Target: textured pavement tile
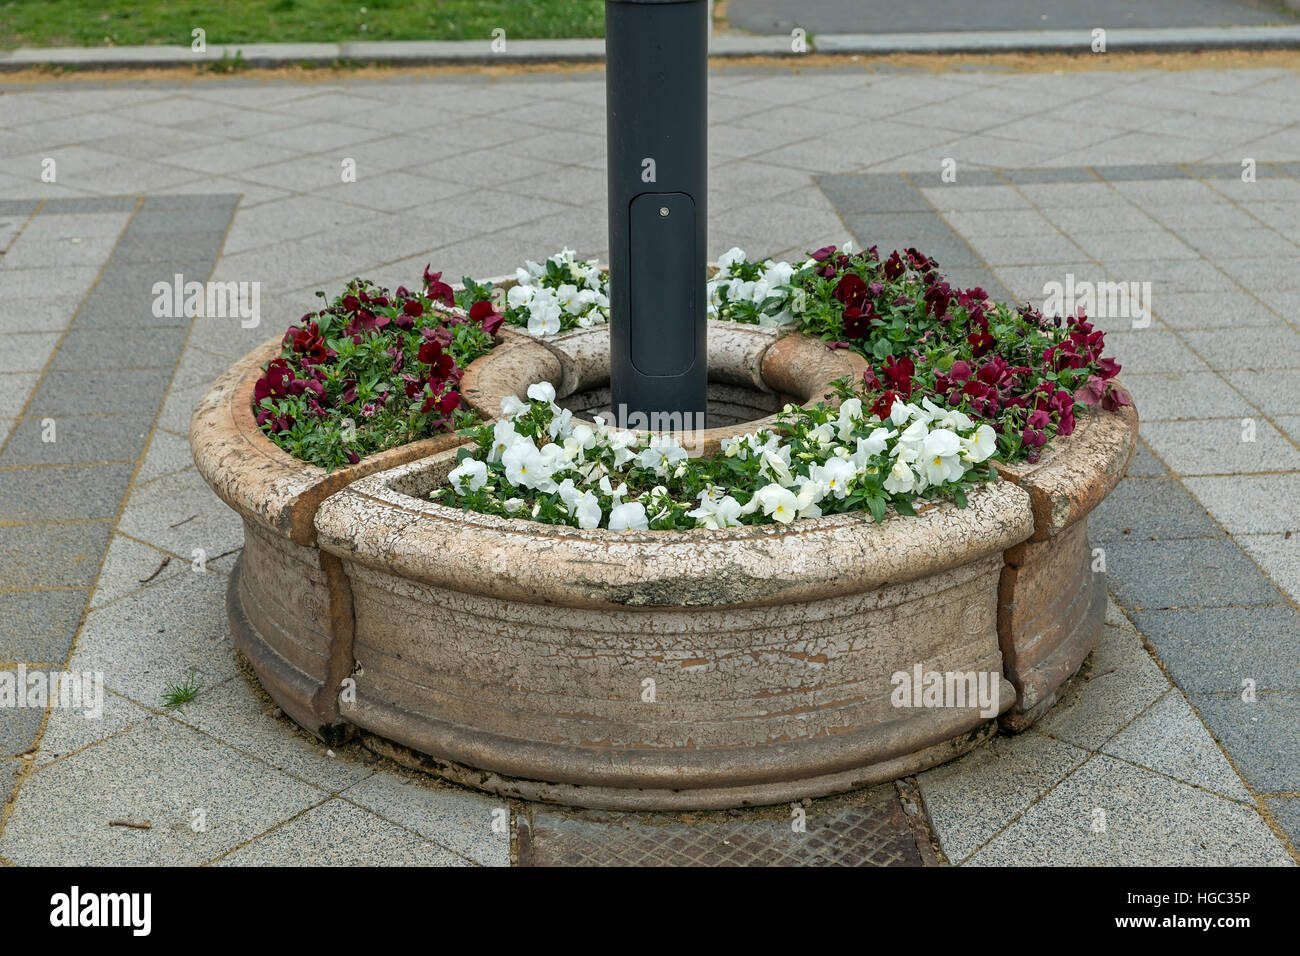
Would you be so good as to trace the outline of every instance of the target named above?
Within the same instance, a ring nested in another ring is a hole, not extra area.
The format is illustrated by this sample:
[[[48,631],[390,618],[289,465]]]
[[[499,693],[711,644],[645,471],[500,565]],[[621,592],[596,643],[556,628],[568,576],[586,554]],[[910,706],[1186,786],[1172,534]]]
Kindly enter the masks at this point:
[[[170,368],[156,369],[65,371],[49,370],[41,381],[27,408],[28,416],[75,416],[91,409],[108,414],[154,413],[160,406],[172,372]]]
[[[282,714],[278,717],[272,716],[277,709],[260,688],[254,689],[244,678],[224,682],[176,712],[177,719],[193,726],[241,751],[255,755],[276,768],[331,792],[337,792],[372,773],[372,769],[359,761],[341,755],[329,756],[325,744],[309,736]]]
[[[0,809],[7,802],[16,783],[19,770],[22,764],[20,760],[0,760]]]
[[[183,684],[192,673],[200,685],[198,700],[236,673],[235,653],[225,616],[226,575],[210,571],[206,574],[188,573],[169,578],[87,615],[69,668],[78,671],[101,671],[107,687],[149,707],[161,707],[167,686]]]
[[[1232,371],[1224,374],[1232,386],[1236,388],[1252,403],[1268,415],[1285,415],[1294,413],[1296,406],[1295,396],[1300,392],[1300,369],[1271,371]]]
[[[1255,414],[1255,409],[1218,374],[1210,371],[1184,372],[1131,373],[1126,366],[1122,375],[1123,383],[1131,392],[1145,432],[1147,423],[1157,421],[1222,417],[1244,418]]]
[[[1287,834],[1291,841],[1293,846],[1300,847],[1300,797],[1266,797],[1264,801],[1278,823]]]
[[[29,750],[32,746],[39,731],[45,712],[44,707],[24,707],[5,707],[2,712],[5,719],[0,720],[0,758],[15,757]],[[13,676],[13,680],[17,680],[17,670],[8,669]]]
[[[45,767],[27,778],[0,842],[0,854],[20,865],[198,865],[253,838],[323,799],[326,794],[165,717],[154,717],[126,732]],[[150,821],[149,830],[108,826],[110,820]],[[193,830],[194,810],[205,811],[204,832]]]
[[[17,418],[23,413],[29,394],[40,377],[35,373],[20,373],[18,374],[0,374],[0,416],[7,418]]]
[[[1169,326],[1176,329],[1192,329],[1239,328],[1253,326],[1277,327],[1278,316],[1264,305],[1249,296],[1227,293],[1180,293],[1164,290],[1154,304],[1155,314]]]
[[[1206,608],[1168,611],[1134,611],[1134,620],[1180,687],[1189,692],[1241,692],[1244,679],[1252,679],[1260,690],[1300,689],[1300,613],[1290,606],[1243,608]]]
[[[75,465],[5,469],[0,471],[0,522],[32,522],[109,519],[116,516],[134,468],[134,464],[112,464],[108,465]]]
[[[0,467],[27,465],[49,465],[138,460],[143,451],[153,423],[152,416],[138,414],[121,416],[54,417],[53,441],[43,441],[43,436],[49,434],[45,418],[29,417],[19,421],[9,442],[0,456]]]
[[[0,335],[0,374],[23,372],[42,372],[59,339],[58,333],[15,333]]]
[[[1224,533],[1209,517],[1199,503],[1174,479],[1125,479],[1089,514],[1089,537],[1098,545],[1116,538],[1127,539],[1135,542],[1179,538],[1223,537]]]
[[[436,787],[423,780],[411,780],[381,771],[344,790],[341,796],[479,864],[486,866],[510,866],[509,806],[504,799],[450,787]],[[507,828],[502,832],[493,832],[494,813],[499,820],[503,810]]]
[[[0,592],[0,660],[50,664],[64,662],[84,611],[87,593],[85,588],[11,592]]]
[[[136,475],[134,486],[138,487],[156,478],[185,470],[194,463],[188,439],[159,428],[154,432],[148,451]]]
[[[190,469],[162,477],[134,490],[128,499],[118,526],[121,531],[165,550],[187,557],[197,548],[204,549],[209,560],[243,546],[243,525],[237,514],[212,493],[196,469]]]
[[[466,866],[470,864],[433,843],[342,800],[334,798],[218,861],[220,866]]]
[[[1127,475],[1131,477],[1152,477],[1169,475],[1168,469],[1152,452],[1146,443],[1140,440],[1138,446],[1127,470]]]
[[[959,864],[1037,799],[1089,757],[1087,751],[1033,732],[1010,737],[999,737],[959,759],[916,776],[932,826],[949,861]]]
[[[34,761],[35,766],[43,766],[121,732],[150,718],[153,714],[123,697],[104,689],[102,716],[88,719],[82,711],[65,708],[53,708]]]
[[[1250,794],[1180,692],[1175,688],[1102,747],[1103,752],[1236,800],[1251,802]]]
[[[1300,359],[1300,334],[1278,322],[1277,326],[1237,328],[1222,330],[1187,331],[1183,333],[1187,342],[1203,356],[1212,356],[1216,369],[1274,369],[1293,368]]]
[[[1061,783],[969,861],[973,865],[1209,865],[1232,866],[1292,865],[1288,853],[1255,810],[1100,754]]]
[[[1244,418],[1221,418],[1173,422],[1142,422],[1142,435],[1156,453],[1161,456],[1173,472],[1182,475],[1229,474],[1300,471],[1300,450],[1290,440],[1262,418],[1255,416]],[[1300,488],[1300,476],[1296,476],[1296,484]]]
[[[1192,696],[1191,700],[1208,728],[1228,753],[1246,781],[1257,793],[1300,792],[1300,693],[1260,693],[1254,702],[1243,701],[1238,694]]]
[[[1208,370],[1206,364],[1172,334],[1153,327],[1139,330],[1110,332],[1106,337],[1106,345],[1127,374],[1186,372],[1203,372]]]
[[[1300,531],[1300,476],[1279,474],[1241,477],[1188,478],[1184,483],[1231,535],[1242,534]]]
[[[151,368],[162,367],[171,368],[184,345],[187,330],[183,327],[140,329],[86,329],[78,327],[67,332],[55,356],[51,368],[61,370]]]
[[[93,583],[112,528],[108,521],[63,524],[0,526],[0,588],[25,588],[84,587]]]
[[[1104,626],[1096,647],[1083,664],[1080,677],[1072,683],[1062,698],[1035,726],[1037,730],[1084,749],[1095,750],[1170,688],[1168,681],[1146,652],[1137,634],[1114,626]]]
[[[1108,582],[1120,601],[1127,609],[1226,606],[1282,603],[1282,595],[1229,539],[1134,540],[1131,536],[1111,538],[1106,545]]]
[[[1292,600],[1300,602],[1300,534],[1239,535],[1235,539],[1243,549],[1277,585],[1289,594]]]
[[[152,309],[153,297],[150,292],[151,284],[140,280],[131,289],[114,291],[98,287],[87,296],[74,321],[73,328],[77,330],[104,330],[116,333],[121,333],[131,329],[163,329],[174,328],[182,330],[189,327],[191,319],[185,316],[155,316]],[[166,282],[173,277],[165,277]]]
[[[129,594],[182,573],[193,573],[190,562],[167,555],[160,551],[120,534],[114,534],[110,540],[91,601],[91,609],[101,607]],[[166,566],[162,566],[163,561],[168,558]]]

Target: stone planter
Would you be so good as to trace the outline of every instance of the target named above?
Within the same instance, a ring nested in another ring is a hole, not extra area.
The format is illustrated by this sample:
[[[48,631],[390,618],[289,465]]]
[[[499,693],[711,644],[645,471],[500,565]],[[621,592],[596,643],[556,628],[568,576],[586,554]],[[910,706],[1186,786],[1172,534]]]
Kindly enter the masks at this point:
[[[376,751],[465,784],[524,798],[617,808],[719,807],[779,802],[859,787],[919,771],[962,753],[999,729],[997,715],[974,707],[908,708],[892,704],[893,675],[912,671],[993,675],[1005,730],[1024,729],[1045,710],[1095,642],[1104,609],[1104,583],[1092,571],[1085,516],[1117,482],[1132,455],[1137,416],[1094,412],[1036,466],[1003,470],[1005,479],[973,493],[968,510],[945,504],[875,526],[865,515],[841,515],[779,526],[688,532],[590,532],[461,512],[426,500],[455,462],[455,435],[384,452],[332,474],[294,460],[267,440],[253,422],[251,393],[261,365],[278,347],[270,342],[226,373],[197,407],[190,435],[200,472],[245,521],[245,549],[231,580],[228,607],[237,642],[272,697],[301,725],[331,742],[358,730]],[[692,453],[711,451],[723,437],[753,430],[786,402],[834,401],[830,383],[854,371],[849,355],[787,330],[710,323],[710,423]],[[501,399],[543,379],[557,385],[557,400],[581,413],[608,403],[608,329],[599,327],[540,340],[514,333],[466,370],[461,393],[485,417],[498,415]]]

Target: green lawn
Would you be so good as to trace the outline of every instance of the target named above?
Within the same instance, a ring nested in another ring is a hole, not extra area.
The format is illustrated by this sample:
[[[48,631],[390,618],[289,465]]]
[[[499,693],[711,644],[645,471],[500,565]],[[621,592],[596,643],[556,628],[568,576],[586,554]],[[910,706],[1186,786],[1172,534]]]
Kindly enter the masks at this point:
[[[338,0],[9,0],[0,0],[0,47],[85,46],[165,44],[190,46],[192,29],[204,28],[208,45],[266,42],[334,42],[350,40],[490,40],[496,28],[505,29],[507,38],[603,37],[604,0]]]

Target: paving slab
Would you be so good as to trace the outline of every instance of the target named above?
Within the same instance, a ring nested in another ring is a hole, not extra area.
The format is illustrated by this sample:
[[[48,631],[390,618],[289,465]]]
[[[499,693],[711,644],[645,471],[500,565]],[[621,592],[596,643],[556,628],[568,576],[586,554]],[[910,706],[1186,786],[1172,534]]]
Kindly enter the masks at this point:
[[[1231,756],[1242,776],[1252,789],[1261,793],[1300,793],[1300,692],[1258,693],[1254,701],[1243,700],[1240,694],[1193,695],[1190,700],[1211,733]]]
[[[153,416],[134,414],[130,415],[99,415],[28,417],[18,421],[0,457],[0,467],[38,465],[64,465],[135,461],[142,455],[153,424]]]
[[[972,857],[968,865],[1131,866],[1294,866],[1284,846],[1252,808],[1111,757],[1096,755]]]
[[[391,866],[467,866],[471,864],[433,843],[376,815],[335,797],[217,861],[219,866],[326,866],[330,867]]]
[[[1144,421],[1141,429],[1144,439],[1175,473],[1186,476],[1286,472],[1300,472],[1300,450],[1291,439],[1257,414],[1240,418],[1213,418],[1174,422]]]
[[[165,717],[154,717],[119,735],[39,769],[26,779],[0,841],[0,855],[20,865],[79,866],[93,860],[122,865],[198,865],[239,846],[323,800],[327,794]],[[149,830],[109,825],[116,820],[151,823]],[[196,811],[201,811],[203,830],[195,831]]]
[[[1300,602],[1300,534],[1284,534],[1240,535],[1235,539],[1243,549],[1261,568],[1293,601]]]
[[[1150,657],[1137,633],[1106,624],[1093,652],[1084,660],[1079,676],[1067,688],[1060,701],[1034,725],[1037,731],[1089,751],[1097,750],[1169,689],[1169,682]]]
[[[1232,799],[1249,803],[1251,796],[1239,777],[1179,691],[1174,688],[1101,748],[1105,753]]]
[[[112,527],[108,520],[62,524],[0,526],[0,588],[28,589],[69,587],[82,588],[93,584]]]
[[[1194,538],[1190,539],[1139,540],[1123,535],[1110,539],[1106,546],[1108,581],[1121,604],[1129,609],[1145,609],[1276,604],[1284,602],[1283,596],[1233,542],[1227,539]]]
[[[427,779],[414,779],[380,771],[343,791],[343,797],[482,866],[510,866],[510,819],[512,808],[502,798],[448,786],[440,786]]]
[[[1133,542],[1187,538],[1224,537],[1224,532],[1209,516],[1201,505],[1177,480],[1170,478],[1128,478],[1121,481],[1111,493],[1089,516],[1089,536],[1095,543],[1104,545],[1112,539],[1129,540]]]
[[[1300,531],[1300,495],[1296,495],[1296,475],[1279,474],[1275,475],[1187,478],[1184,483],[1231,535],[1293,531]]]
[[[6,622],[0,630],[0,660],[6,661],[51,664],[61,663],[65,660],[85,609],[88,589],[83,587],[50,590],[0,591],[0,621]]]
[[[1134,611],[1135,622],[1179,686],[1187,691],[1239,693],[1248,678],[1261,690],[1288,690],[1300,688],[1300,612],[1288,605],[1267,607],[1211,607],[1179,610]]]
[[[961,863],[1090,756],[1089,751],[1033,731],[1012,737],[999,737],[956,761],[919,774],[916,778],[934,831],[949,862]]]
[[[100,741],[125,731],[151,718],[152,713],[123,697],[105,689],[102,701],[102,713],[97,717],[87,717],[84,711],[66,708],[52,708],[40,741],[40,748],[33,760],[34,766],[41,767],[75,753]]]

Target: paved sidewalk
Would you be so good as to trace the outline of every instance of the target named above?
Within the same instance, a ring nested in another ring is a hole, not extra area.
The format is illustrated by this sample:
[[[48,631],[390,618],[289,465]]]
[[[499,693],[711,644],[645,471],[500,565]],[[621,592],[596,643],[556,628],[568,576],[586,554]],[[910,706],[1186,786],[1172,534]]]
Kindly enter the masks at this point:
[[[453,276],[497,274],[564,246],[605,254],[603,77],[598,73],[262,84],[248,79],[175,85],[44,84],[0,95],[0,648],[0,665],[104,671],[110,695],[101,721],[68,710],[7,712],[0,721],[1,859],[14,863],[417,863],[502,865],[609,860],[923,864],[932,834],[946,863],[1294,863],[1300,840],[1300,540],[1300,278],[1300,74],[1289,71],[901,74],[844,70],[722,70],[711,79],[710,248],[789,256],[842,239],[927,247],[958,276],[1041,302],[1045,281],[1151,281],[1154,319],[1102,318],[1142,417],[1143,445],[1128,478],[1091,522],[1114,598],[1102,643],[1061,705],[1030,733],[1000,740],[907,786],[811,803],[807,835],[794,833],[782,808],[693,817],[584,814],[505,801],[413,778],[351,746],[333,753],[296,731],[247,677],[228,637],[222,599],[242,528],[194,472],[186,440],[189,411],[219,371],[356,274],[409,285],[429,261]],[[261,327],[153,317],[149,287],[174,275],[261,283]],[[179,713],[161,709],[162,690],[194,672],[204,689]],[[151,820],[149,831],[107,826],[116,819]],[[1256,160],[1256,182],[1241,182],[1242,159]],[[42,182],[44,159],[55,159],[57,182]],[[345,159],[356,160],[357,182],[341,181]],[[940,181],[944,159],[955,160],[956,182]],[[59,438],[41,441],[49,418]]]
[[[1281,3],[1256,0],[1022,0],[981,0],[975,3],[953,3],[948,0],[917,0],[903,5],[887,0],[727,0],[725,10],[729,27],[754,34],[787,34],[796,26],[814,34],[896,33],[955,31],[971,32],[1140,27],[1159,28],[1277,25],[1295,23],[1295,15]]]

